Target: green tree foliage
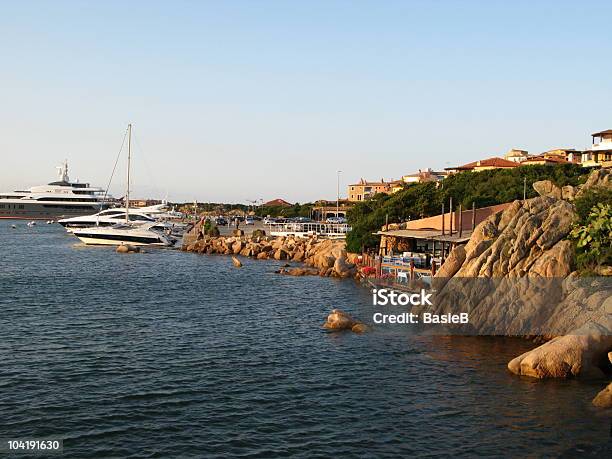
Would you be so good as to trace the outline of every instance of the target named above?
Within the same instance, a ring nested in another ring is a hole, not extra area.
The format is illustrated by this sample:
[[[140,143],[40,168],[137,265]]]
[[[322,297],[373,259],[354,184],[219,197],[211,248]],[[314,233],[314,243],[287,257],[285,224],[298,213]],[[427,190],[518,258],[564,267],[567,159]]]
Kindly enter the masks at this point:
[[[575,251],[578,270],[587,275],[593,274],[598,266],[605,265],[612,265],[612,241],[610,233],[611,226],[612,190],[604,187],[599,187],[590,189],[583,193],[574,202],[579,219],[569,236],[575,241]]]
[[[471,208],[473,202],[477,208],[504,203],[523,198],[524,184],[527,198],[537,196],[531,185],[536,181],[549,179],[559,186],[570,185],[574,186],[584,182],[587,175],[583,168],[575,165],[538,165],[524,166],[511,169],[496,169],[479,172],[463,172],[450,176],[437,184],[431,182],[406,185],[404,189],[392,195],[377,194],[369,200],[357,204],[349,212],[348,217],[352,230],[347,236],[347,250],[358,253],[364,248],[375,248],[378,243],[378,237],[371,234],[377,231],[384,225],[387,218],[389,223],[396,223],[440,214],[443,201],[448,206],[449,198],[453,198],[454,206],[462,205],[465,210]]]
[[[598,266],[608,266],[612,265],[612,204],[599,202],[591,208],[589,213],[584,221],[576,224],[570,233],[570,237],[576,241],[577,261],[578,268],[585,273],[594,272]]]
[[[612,205],[612,188],[596,187],[587,190],[578,197],[574,202],[575,207],[580,219],[581,224],[585,224],[586,221],[594,206],[595,206],[599,203],[608,204]]]
[[[273,217],[283,217],[287,218],[302,217],[310,217],[312,209],[315,206],[311,203],[305,204],[296,203],[291,206],[262,206],[256,210],[259,216],[265,216],[269,215]]]

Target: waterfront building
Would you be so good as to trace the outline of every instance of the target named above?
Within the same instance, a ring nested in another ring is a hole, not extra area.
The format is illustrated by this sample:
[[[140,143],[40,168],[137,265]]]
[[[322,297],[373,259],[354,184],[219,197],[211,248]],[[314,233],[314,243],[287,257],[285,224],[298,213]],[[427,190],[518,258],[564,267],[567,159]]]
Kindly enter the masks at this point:
[[[385,257],[396,257],[410,259],[420,268],[427,269],[431,266],[431,260],[436,261],[437,266],[441,266],[447,256],[456,245],[465,244],[470,238],[475,227],[490,216],[507,208],[512,203],[506,203],[482,208],[458,211],[458,209],[434,216],[400,223],[387,225],[374,234],[380,236],[379,255]]]
[[[391,191],[391,183],[387,182],[383,179],[379,182],[370,182],[361,178],[359,182],[348,186],[348,200],[352,202],[357,202],[366,200],[378,193],[382,193],[389,194]]]
[[[582,153],[581,163],[585,167],[608,167],[612,166],[612,128],[604,131],[598,132],[591,134],[592,138],[592,146],[584,151]],[[595,142],[597,138],[599,142]]]
[[[319,200],[314,203],[315,205],[312,210],[312,219],[316,221],[323,221],[331,217],[338,217],[347,218],[347,214],[350,209],[355,203],[345,199],[341,199],[337,201]]]

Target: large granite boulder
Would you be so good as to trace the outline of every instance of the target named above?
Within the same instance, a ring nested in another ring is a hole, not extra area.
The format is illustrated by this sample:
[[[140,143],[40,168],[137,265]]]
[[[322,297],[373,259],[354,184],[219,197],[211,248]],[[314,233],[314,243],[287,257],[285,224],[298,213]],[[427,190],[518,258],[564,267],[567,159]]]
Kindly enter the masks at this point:
[[[562,198],[562,193],[561,188],[555,185],[552,181],[548,180],[538,181],[533,183],[533,187],[536,192],[541,196],[549,196],[558,199]]]
[[[608,353],[612,346],[612,337],[611,330],[603,325],[590,323],[570,334],[552,339],[544,344],[513,359],[508,365],[509,370],[516,374],[542,378],[552,377],[559,378],[565,378],[573,376],[603,376],[603,369],[609,364]]]

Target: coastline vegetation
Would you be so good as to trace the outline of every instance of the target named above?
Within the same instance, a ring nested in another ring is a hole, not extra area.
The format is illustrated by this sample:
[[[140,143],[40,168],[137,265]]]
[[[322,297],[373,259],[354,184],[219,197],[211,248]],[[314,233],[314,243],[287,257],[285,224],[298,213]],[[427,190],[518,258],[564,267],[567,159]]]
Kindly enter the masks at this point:
[[[405,185],[403,190],[391,195],[378,194],[366,201],[358,203],[348,212],[348,220],[353,230],[347,234],[347,251],[358,253],[366,249],[375,248],[378,244],[378,237],[372,234],[380,229],[386,222],[393,223],[433,216],[441,213],[442,204],[445,203],[447,212],[449,199],[452,197],[455,207],[462,205],[463,209],[470,209],[474,203],[476,208],[504,203],[523,198],[524,191],[526,199],[538,196],[531,186],[535,181],[548,180],[561,187],[567,185],[575,186],[584,183],[589,171],[577,165],[564,164],[562,165],[536,165],[506,169],[495,169],[478,172],[461,172],[450,176],[440,182],[429,182]]]
[[[612,190],[605,188],[596,188],[588,190],[574,202],[579,219],[575,224],[569,237],[575,242],[575,252],[577,268],[582,275],[590,275],[597,274],[601,267],[612,266]]]

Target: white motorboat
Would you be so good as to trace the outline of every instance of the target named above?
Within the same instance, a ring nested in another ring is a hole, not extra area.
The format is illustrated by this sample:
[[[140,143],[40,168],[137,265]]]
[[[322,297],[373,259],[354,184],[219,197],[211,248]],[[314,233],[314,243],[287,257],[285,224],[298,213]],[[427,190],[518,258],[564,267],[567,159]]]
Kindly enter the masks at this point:
[[[64,227],[70,233],[79,228],[110,227],[125,222],[126,216],[126,212],[124,208],[117,208],[115,209],[109,209],[92,215],[59,220],[58,223]],[[182,236],[186,225],[168,221],[163,221],[153,218],[149,215],[141,212],[136,209],[130,209],[128,217],[131,225],[135,226],[150,223],[155,223],[151,228],[155,230],[161,231],[168,235],[178,236]]]
[[[126,210],[123,208],[115,208],[102,211],[92,215],[74,217],[60,220],[57,222],[69,231],[78,228],[97,227],[107,227],[116,225],[126,221]],[[140,212],[135,209],[130,209],[128,217],[130,223],[135,224],[143,224],[157,221],[147,214]]]
[[[120,245],[124,244],[133,245],[142,245],[171,246],[175,244],[176,239],[152,228],[156,223],[154,222],[140,225],[120,224],[110,227],[101,227],[79,228],[74,230],[73,234],[77,237],[84,243],[88,245]]]
[[[90,245],[121,245],[123,244],[140,245],[172,246],[177,240],[153,227],[159,223],[155,221],[149,221],[144,223],[140,219],[140,224],[136,224],[130,217],[132,216],[130,208],[130,173],[131,151],[131,137],[132,125],[128,124],[128,141],[127,178],[126,182],[127,186],[125,203],[125,207],[121,214],[124,219],[124,223],[108,227],[101,227],[79,228],[73,230],[73,234],[84,243]],[[144,220],[150,219],[150,217],[146,217]]]

